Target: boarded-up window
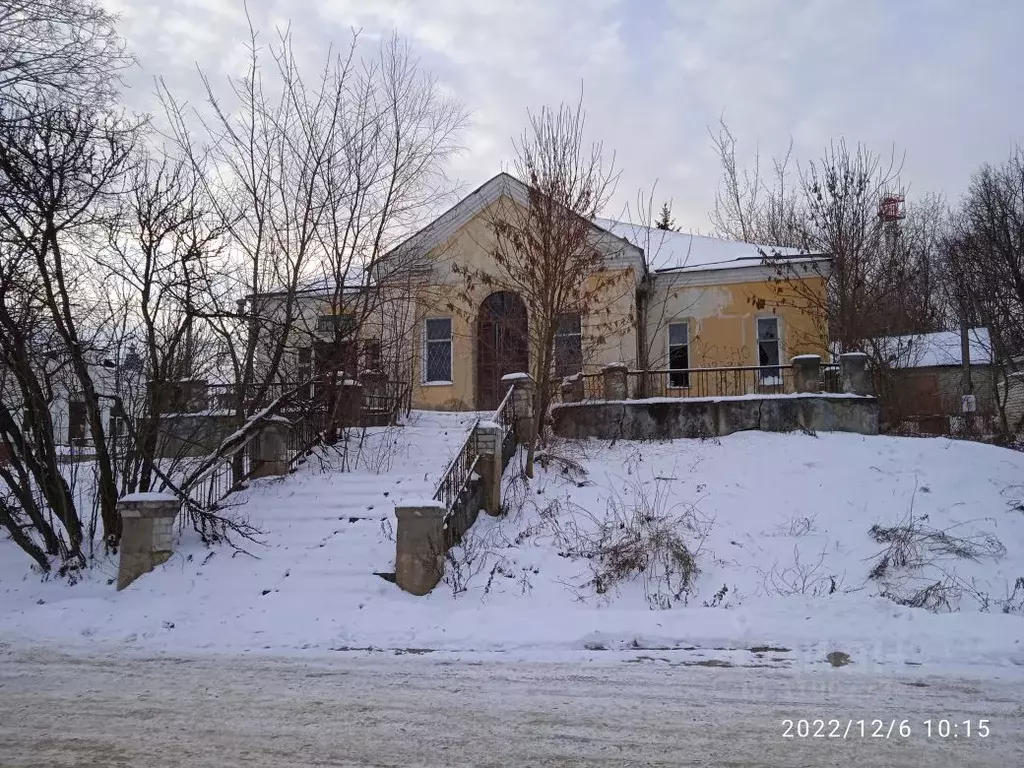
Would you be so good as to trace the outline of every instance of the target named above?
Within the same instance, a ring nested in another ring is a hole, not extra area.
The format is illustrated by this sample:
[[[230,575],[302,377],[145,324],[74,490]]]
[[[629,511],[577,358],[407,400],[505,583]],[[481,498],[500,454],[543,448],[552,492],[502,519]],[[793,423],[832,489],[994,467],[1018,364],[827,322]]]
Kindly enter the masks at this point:
[[[582,337],[581,316],[577,313],[567,313],[559,315],[556,319],[554,342],[554,359],[555,375],[558,379],[579,373],[582,369]]]

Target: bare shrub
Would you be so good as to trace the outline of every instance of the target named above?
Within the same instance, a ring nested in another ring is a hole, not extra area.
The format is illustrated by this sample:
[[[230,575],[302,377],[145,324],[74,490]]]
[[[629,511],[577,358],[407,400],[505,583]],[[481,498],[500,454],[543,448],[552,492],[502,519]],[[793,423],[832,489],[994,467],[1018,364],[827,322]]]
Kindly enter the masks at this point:
[[[927,525],[911,511],[901,522],[893,526],[872,525],[868,533],[875,542],[887,545],[878,556],[868,576],[873,579],[881,579],[894,570],[918,571],[944,557],[966,559],[979,562],[983,559],[999,559],[1007,553],[1005,547],[994,534],[985,533],[963,536],[953,535],[952,531],[967,524],[963,523],[944,529],[937,529]]]
[[[948,575],[941,580],[928,583],[922,587],[912,587],[908,589],[905,585],[895,585],[890,589],[883,590],[881,596],[908,607],[923,608],[932,612],[948,611],[955,611],[964,592],[962,583],[954,576]]]
[[[777,561],[768,572],[760,571],[764,593],[771,596],[808,595],[815,597],[834,594],[838,592],[847,593],[853,590],[844,587],[844,578],[828,572],[824,566],[826,555],[826,549],[822,549],[814,563],[802,559],[799,547],[793,547],[793,563],[782,568]]]
[[[901,605],[923,608],[933,612],[958,610],[963,596],[969,596],[976,600],[983,611],[988,610],[992,602],[991,597],[960,576],[947,563],[963,560],[976,562],[1001,559],[1006,553],[1006,548],[996,536],[990,533],[959,535],[955,532],[973,521],[968,521],[941,529],[926,525],[927,515],[915,516],[912,502],[908,513],[897,525],[887,526],[873,524],[868,535],[876,542],[886,546],[876,555],[868,578],[883,584],[881,595]],[[1012,607],[1016,598],[1016,589],[1001,602]]]
[[[798,515],[787,519],[784,523],[779,526],[779,530],[790,537],[802,537],[816,530],[816,519],[817,515],[803,516]]]
[[[1008,587],[1006,596],[1003,599],[996,601],[1002,613],[1020,615],[1024,612],[1024,577],[1018,577],[1015,582],[1012,591]]]
[[[488,554],[487,549],[479,537],[470,530],[463,537],[461,542],[456,546],[449,549],[444,553],[445,567],[443,581],[451,590],[453,597],[457,597],[468,590],[470,582],[485,570]]]
[[[593,588],[597,594],[607,594],[632,581],[640,580],[648,604],[655,609],[667,609],[687,602],[699,573],[698,558],[713,521],[700,515],[695,505],[673,502],[671,484],[663,478],[644,483],[637,481],[628,484],[628,497],[613,491],[604,515],[600,516],[570,502],[553,501],[540,512],[541,528],[550,535],[560,556],[587,559],[593,576],[583,587]]]

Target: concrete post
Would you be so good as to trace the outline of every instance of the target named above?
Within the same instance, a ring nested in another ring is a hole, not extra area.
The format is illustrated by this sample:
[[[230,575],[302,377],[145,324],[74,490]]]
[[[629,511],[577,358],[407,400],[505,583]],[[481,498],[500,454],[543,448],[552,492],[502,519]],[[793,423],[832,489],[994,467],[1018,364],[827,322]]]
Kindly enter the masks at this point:
[[[483,508],[492,516],[500,515],[502,511],[501,503],[502,461],[501,429],[498,424],[491,422],[480,422],[474,433],[475,451],[478,455],[477,472],[481,477],[483,488]]]
[[[445,507],[440,501],[419,501],[406,506],[396,507],[397,526],[396,543],[396,584],[405,591],[415,595],[426,595],[440,582],[444,572],[445,539],[444,532]]]
[[[844,393],[860,395],[871,395],[871,383],[867,368],[868,354],[860,352],[840,354],[840,364],[842,387]]]
[[[251,477],[255,478],[273,476],[280,476],[288,473],[287,438],[291,423],[284,420],[274,420],[265,424],[253,444],[254,455]]]
[[[136,493],[119,499],[117,507],[122,523],[117,590],[122,590],[143,574],[147,573],[168,560],[173,551],[173,525],[180,509],[180,501],[173,495],[157,493]]]
[[[515,431],[517,442],[524,445],[531,443],[533,430],[535,382],[528,373],[515,373],[502,376],[502,383],[507,386],[514,387],[513,398],[513,407],[515,418]]]
[[[628,388],[627,381],[628,367],[622,363],[613,363],[602,367],[604,390],[604,398],[607,400],[625,400],[628,396]]]
[[[820,370],[821,356],[812,354],[794,356],[791,360],[794,377],[794,389],[796,393],[816,393],[820,391]]]
[[[582,376],[578,374],[564,378],[560,387],[561,399],[563,403],[581,402],[584,398],[584,385]]]

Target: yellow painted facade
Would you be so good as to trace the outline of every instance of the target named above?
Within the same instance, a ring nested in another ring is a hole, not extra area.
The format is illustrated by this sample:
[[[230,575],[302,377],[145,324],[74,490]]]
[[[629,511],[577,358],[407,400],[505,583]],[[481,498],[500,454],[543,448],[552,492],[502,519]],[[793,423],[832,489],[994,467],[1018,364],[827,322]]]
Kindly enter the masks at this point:
[[[580,321],[583,373],[593,374],[609,363],[622,362],[632,370],[669,368],[669,328],[672,323],[686,323],[689,367],[758,366],[757,318],[778,317],[780,363],[784,365],[796,354],[827,354],[827,327],[805,308],[807,293],[824,297],[825,281],[820,273],[809,273],[802,279],[800,294],[781,288],[773,269],[754,260],[647,274],[641,249],[597,226],[595,246],[605,257],[606,271],[580,278],[604,288]],[[473,199],[502,179],[499,175],[426,228],[432,235],[415,254],[414,280],[381,288],[390,292],[375,321],[360,329],[360,336],[370,338],[379,333],[386,356],[393,355],[399,362],[387,368],[411,383],[413,408],[471,410],[479,406],[478,320],[483,303],[491,293],[504,290],[501,272],[492,255],[496,246],[491,224],[507,206],[522,204],[503,192]],[[425,370],[426,326],[430,319],[451,320],[451,375],[443,381],[426,381]],[[530,371],[538,358],[536,349],[529,349]]]
[[[827,327],[810,312],[803,308],[801,299],[810,290],[824,296],[825,281],[819,276],[805,278],[799,295],[785,286],[770,282],[775,275],[770,267],[745,267],[738,269],[657,276],[647,315],[649,367],[655,369],[668,367],[668,328],[671,323],[684,322],[688,325],[690,367],[758,366],[757,323],[758,318],[778,318],[782,363],[800,354],[818,354],[827,359]]]
[[[445,241],[431,250],[427,256],[433,265],[430,276],[417,291],[415,316],[419,318],[418,326],[411,335],[415,346],[413,358],[413,406],[426,409],[473,409],[476,402],[477,350],[477,320],[481,305],[490,294],[502,290],[501,273],[491,255],[495,244],[490,222],[500,213],[500,206],[515,204],[504,198],[483,209]],[[600,309],[581,318],[585,370],[597,370],[605,364],[622,361],[631,367],[637,365],[636,320],[636,287],[640,276],[633,268],[623,268],[588,277],[589,289],[599,297],[593,306]],[[450,318],[452,322],[452,376],[450,382],[426,382],[423,369],[425,325],[430,318]],[[530,348],[530,361],[536,360],[537,350]],[[485,284],[482,275],[489,275],[495,283]]]

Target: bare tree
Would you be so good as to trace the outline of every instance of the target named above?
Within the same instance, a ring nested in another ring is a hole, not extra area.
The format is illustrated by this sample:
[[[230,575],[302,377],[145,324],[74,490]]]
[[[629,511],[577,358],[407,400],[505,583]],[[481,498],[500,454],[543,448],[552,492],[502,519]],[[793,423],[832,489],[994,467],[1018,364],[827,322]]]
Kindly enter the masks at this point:
[[[0,94],[5,101],[38,108],[37,96],[58,97],[64,102],[91,103],[94,107],[111,99],[116,91],[118,73],[131,65],[132,59],[127,55],[123,41],[117,33],[114,17],[99,3],[92,0],[5,0],[0,6]]]
[[[722,167],[722,173],[710,217],[713,225],[720,236],[744,242],[790,247],[803,247],[805,238],[802,223],[805,216],[799,194],[799,186],[792,160],[792,141],[783,155],[772,160],[771,174],[767,178],[762,170],[760,153],[755,152],[751,166],[745,169],[740,166],[736,156],[737,142],[724,120],[720,120],[717,134],[709,130],[712,143]]]
[[[610,248],[592,221],[613,193],[617,179],[613,161],[606,160],[602,143],[587,144],[584,138],[585,114],[582,105],[545,108],[529,117],[529,126],[514,146],[516,155],[513,165],[516,175],[525,182],[528,192],[525,202],[502,198],[503,204],[492,208],[487,217],[494,241],[490,251],[497,273],[466,267],[458,268],[469,283],[515,292],[524,301],[529,319],[530,372],[536,381],[533,434],[525,464],[530,477],[536,441],[541,437],[554,387],[556,334],[567,323],[586,322],[586,333],[591,343],[599,343],[617,321],[607,315],[608,305],[626,288],[621,274],[607,268]]]
[[[113,436],[120,465],[118,469],[120,492],[149,491],[155,479],[154,462],[164,451],[160,443],[161,420],[173,403],[176,384],[183,380],[206,378],[214,364],[215,339],[195,308],[206,305],[203,264],[217,260],[223,248],[221,221],[211,213],[201,192],[195,168],[179,159],[142,150],[116,215],[110,218],[107,247],[96,253],[96,267],[104,275],[108,307],[107,334],[114,359],[131,364],[120,367],[115,389],[119,396],[119,418],[131,419],[134,440],[125,440],[125,431]]]
[[[0,278],[0,438],[8,458],[0,473],[4,489],[0,522],[42,569],[50,569],[50,558],[59,558],[62,572],[82,566],[96,518],[86,530],[74,489],[62,472],[52,407],[73,392],[82,397],[89,433],[97,445],[98,496],[105,540],[114,545],[119,535],[114,474],[105,444],[95,365],[99,362],[98,285],[86,263],[100,224],[109,213],[110,198],[129,164],[137,127],[111,110],[122,70],[131,64],[110,14],[93,0],[10,0],[0,7],[0,260],[4,264]]]
[[[792,171],[791,149],[773,163],[773,176],[767,182],[759,169],[760,159],[755,157],[753,170],[741,170],[736,159],[736,142],[724,123],[713,141],[722,163],[723,179],[711,217],[721,235],[766,245],[763,257],[778,272],[774,281],[777,303],[796,306],[816,318],[816,334],[826,328],[835,351],[869,351],[877,368],[886,367],[891,348],[876,340],[889,336],[935,330],[942,322],[943,308],[935,277],[943,207],[941,198],[927,196],[896,211],[885,209],[885,199],[900,202],[906,197],[895,155],[886,159],[862,146],[850,147],[845,141],[833,142],[822,157]],[[788,258],[770,246],[791,247],[808,254],[827,254],[832,258],[826,266]]]
[[[384,258],[404,232],[416,224],[431,206],[444,183],[442,163],[458,149],[456,141],[466,119],[462,107],[442,93],[435,80],[420,67],[397,37],[384,41],[373,56],[362,56],[356,35],[342,54],[331,52],[316,75],[309,79],[297,64],[289,31],[280,31],[275,42],[264,48],[255,29],[250,30],[248,70],[231,82],[227,99],[205,74],[201,74],[206,96],[204,110],[190,112],[164,87],[162,93],[178,150],[196,169],[203,192],[223,228],[228,246],[218,263],[204,262],[207,304],[197,310],[220,339],[230,379],[235,385],[235,411],[243,421],[262,411],[298,377],[315,375],[323,391],[330,392],[339,381],[355,376],[359,356],[358,341],[369,323],[381,324],[386,301],[408,301],[408,295],[396,297],[393,283],[408,275],[402,260]],[[334,320],[326,343],[313,346],[313,359],[303,359],[322,318]],[[199,139],[189,128],[194,121],[203,129]],[[337,411],[339,401],[326,403]]]
[[[1006,399],[1010,389],[1010,375],[1017,371],[1024,351],[1024,148],[1017,147],[1006,161],[998,166],[984,164],[973,176],[966,195],[954,213],[949,233],[944,242],[946,261],[946,284],[951,304],[967,324],[979,324],[989,329],[993,347],[993,357],[999,370],[1002,387],[995,383],[995,393],[1003,434],[1009,434],[1021,426],[1007,422]]]
[[[41,97],[25,107],[13,104],[0,109],[0,238],[9,255],[23,265],[25,281],[59,343],[85,405],[88,428],[96,449],[99,497],[105,538],[111,545],[117,542],[120,530],[114,474],[106,448],[99,390],[94,379],[94,349],[89,338],[97,326],[87,319],[94,306],[86,258],[106,214],[107,198],[130,165],[137,128],[119,118],[86,107],[66,106]]]

